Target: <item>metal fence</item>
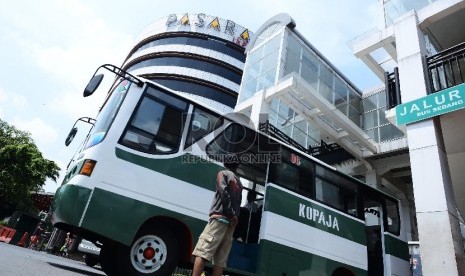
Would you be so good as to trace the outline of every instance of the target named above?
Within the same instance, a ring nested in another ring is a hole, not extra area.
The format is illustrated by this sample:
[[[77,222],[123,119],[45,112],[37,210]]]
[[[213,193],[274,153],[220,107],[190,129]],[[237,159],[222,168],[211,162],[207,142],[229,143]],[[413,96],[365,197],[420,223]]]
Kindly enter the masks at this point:
[[[465,42],[464,42],[425,59],[427,64],[430,89],[430,93],[434,93],[459,84],[464,83],[465,77]]]

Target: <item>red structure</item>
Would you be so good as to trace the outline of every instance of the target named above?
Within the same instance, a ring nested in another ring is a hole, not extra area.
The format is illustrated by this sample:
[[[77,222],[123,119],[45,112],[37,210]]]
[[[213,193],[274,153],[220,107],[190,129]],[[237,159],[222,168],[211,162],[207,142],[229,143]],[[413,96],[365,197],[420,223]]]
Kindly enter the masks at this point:
[[[48,212],[50,208],[54,195],[53,193],[37,192],[39,193],[33,193],[31,196],[33,201],[34,207],[38,209],[39,211]]]

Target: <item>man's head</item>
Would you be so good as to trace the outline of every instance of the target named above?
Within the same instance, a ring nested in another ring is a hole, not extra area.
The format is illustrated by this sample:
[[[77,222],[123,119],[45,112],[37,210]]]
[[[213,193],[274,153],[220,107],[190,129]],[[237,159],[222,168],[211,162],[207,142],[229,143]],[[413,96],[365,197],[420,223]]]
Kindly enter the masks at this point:
[[[240,165],[240,161],[238,156],[233,154],[231,154],[226,156],[225,155],[223,162],[224,167],[232,171],[236,171],[239,165]]]

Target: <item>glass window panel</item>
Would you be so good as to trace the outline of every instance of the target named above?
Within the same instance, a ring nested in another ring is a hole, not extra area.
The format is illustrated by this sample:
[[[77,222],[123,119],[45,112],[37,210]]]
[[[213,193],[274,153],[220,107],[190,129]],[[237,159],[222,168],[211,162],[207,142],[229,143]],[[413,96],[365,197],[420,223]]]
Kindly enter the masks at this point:
[[[286,135],[291,137],[292,133],[292,125],[287,124],[283,126],[281,124],[281,129]]]
[[[289,51],[293,53],[294,53],[294,55],[300,56],[301,51],[302,47],[301,46],[295,38],[291,35],[289,35],[288,38],[287,43],[288,41],[287,47],[288,53]]]
[[[125,133],[122,139],[122,143],[130,147],[140,150],[152,153],[171,153],[176,151],[180,139],[183,126],[183,112],[153,100],[145,97],[136,110],[133,118],[128,126],[128,129]]]
[[[316,89],[317,89],[318,81],[318,63],[314,56],[310,53],[308,51],[304,51],[303,57],[302,60],[301,75],[303,79]]]
[[[364,131],[367,133],[368,137],[369,135],[376,143],[380,142],[379,140],[379,136],[378,132],[379,130],[378,128],[374,128],[372,129]]]
[[[292,138],[300,144],[306,147],[306,139],[307,135],[303,132],[297,128],[294,128],[292,135]]]
[[[364,111],[362,103],[362,98],[358,96],[354,96],[355,91],[354,93],[352,90],[349,90],[349,102],[353,108],[355,108],[359,113],[363,113]]]
[[[309,140],[308,142],[309,146],[319,146],[321,142],[320,143],[321,139],[320,132],[319,130],[313,130],[315,131],[310,131],[308,132]]]
[[[328,101],[331,103],[333,102],[333,94],[331,88],[326,83],[322,82],[320,82],[319,93],[321,95]]]
[[[132,125],[147,132],[154,134],[157,134],[159,129],[162,118],[166,107],[162,104],[154,101],[147,98],[144,98],[132,122]]]
[[[271,110],[276,111],[277,111],[279,103],[279,99],[275,98],[271,101]]]
[[[362,104],[363,104],[363,108],[364,112],[366,112],[377,109],[377,102],[378,94],[373,94],[375,95],[372,95],[363,99]]]
[[[288,75],[289,73],[294,72],[299,73],[300,61],[300,56],[297,55],[289,51],[287,51],[286,56],[285,67],[285,71],[284,76]]]
[[[263,53],[264,56],[276,50],[280,47],[281,39],[281,35],[278,35],[269,41],[265,43]]]
[[[192,114],[192,119],[190,127],[188,136],[186,140],[186,148],[192,144],[213,131],[213,130],[222,125],[222,120],[220,120],[219,116],[212,114],[201,109],[195,108]]]
[[[343,98],[338,95],[340,94],[334,93],[334,104],[336,107],[343,106],[347,106],[347,102],[346,99]],[[343,112],[343,114],[347,115],[347,112]]]
[[[291,115],[292,115],[292,112],[290,108],[284,103],[280,101],[279,104],[279,115],[286,119]]]
[[[250,77],[250,79],[255,78],[259,76],[260,62],[257,62],[247,69],[247,73]],[[249,80],[249,77],[248,78]]]
[[[392,140],[404,137],[404,135],[398,128],[390,124],[385,126],[380,127],[380,142],[389,141],[387,140]]]
[[[331,183],[323,179],[316,177],[315,181],[315,185],[316,193],[315,195],[316,199],[321,201],[331,206],[344,211],[345,212],[355,216],[357,215],[355,185],[354,183],[349,191],[342,188],[334,183]]]
[[[346,85],[338,78],[335,78],[334,89],[337,95],[345,101],[347,101],[348,95],[348,89]]]
[[[378,127],[378,115],[377,111],[373,111],[371,112],[366,113],[363,115],[364,121],[364,125],[365,129],[370,129],[376,127]]]
[[[361,114],[358,110],[351,105],[349,105],[349,117],[358,116],[362,115]]]
[[[333,84],[333,78],[334,76],[332,72],[325,66],[320,66],[320,80],[326,84],[328,86],[332,88]]]
[[[277,67],[273,68],[266,73],[264,77],[264,87],[265,89],[270,87],[274,85],[275,81],[276,73],[276,68]]]
[[[274,51],[274,52],[265,57],[261,62],[262,64],[260,70],[260,74],[269,70],[270,68],[275,67],[277,66],[278,60],[278,51]]]
[[[384,110],[378,110],[377,113],[378,111],[379,125],[382,125],[389,124],[389,122],[386,118]]]
[[[331,103],[333,103],[333,95],[332,91],[333,81],[333,75],[331,71],[325,66],[320,66],[320,82],[319,93],[326,99]]]
[[[350,119],[350,120],[359,127],[363,129],[362,118],[361,120],[362,116],[360,115],[355,115],[348,118]]]
[[[263,48],[264,47],[259,47],[249,54],[248,54],[246,62],[247,62],[247,65],[253,64],[257,62],[262,58]]]
[[[241,97],[241,99],[239,100],[243,101],[253,96],[254,94],[257,90],[257,83],[258,83],[257,79],[254,79],[242,86]]]
[[[384,90],[383,92],[379,93],[378,96],[378,108],[385,107],[386,107],[386,94]]]
[[[346,104],[339,104],[341,105],[336,105],[338,110],[343,114],[346,116],[347,116],[348,112],[348,105]]]

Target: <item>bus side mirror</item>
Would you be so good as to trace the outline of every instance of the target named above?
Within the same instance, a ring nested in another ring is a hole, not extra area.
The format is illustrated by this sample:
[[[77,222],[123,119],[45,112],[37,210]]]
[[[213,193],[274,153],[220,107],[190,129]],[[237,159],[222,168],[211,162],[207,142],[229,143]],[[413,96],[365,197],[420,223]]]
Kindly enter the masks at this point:
[[[73,140],[78,130],[77,127],[73,127],[67,137],[65,141],[65,145],[68,146]]]
[[[86,97],[92,95],[99,86],[104,76],[103,74],[98,74],[100,75],[94,75],[87,85],[84,91],[83,96]]]

